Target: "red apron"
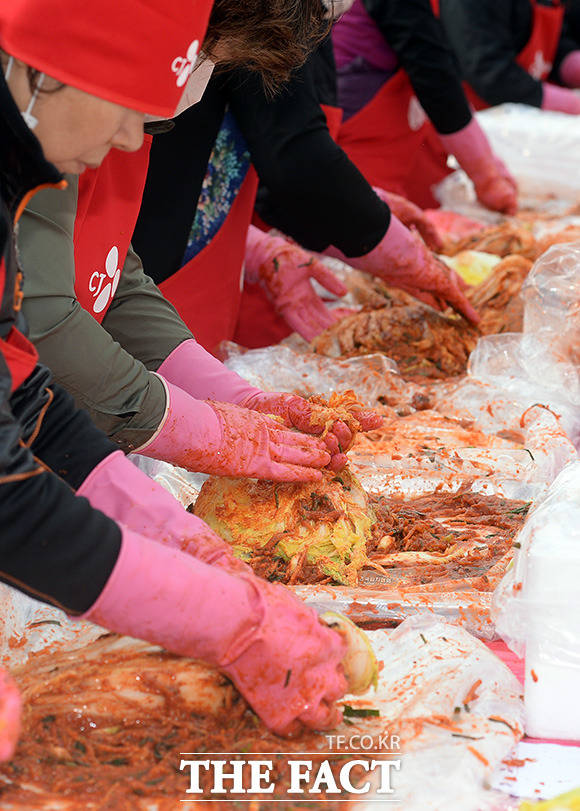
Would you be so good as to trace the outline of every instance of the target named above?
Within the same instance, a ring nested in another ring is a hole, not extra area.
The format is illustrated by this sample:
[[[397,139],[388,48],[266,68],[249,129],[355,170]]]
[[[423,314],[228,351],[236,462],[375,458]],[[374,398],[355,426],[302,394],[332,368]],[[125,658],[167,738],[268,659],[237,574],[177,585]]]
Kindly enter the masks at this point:
[[[161,284],[160,288],[164,295],[175,307],[200,344],[210,352],[223,340],[232,340],[239,313],[243,278],[242,273],[247,233],[251,221],[259,179],[251,166],[247,175],[221,228],[203,250],[172,276]]]
[[[560,39],[565,9],[560,0],[556,0],[553,6],[540,5],[536,0],[530,0],[532,8],[532,28],[529,40],[517,57],[516,62],[534,78],[543,81],[547,78],[551,71]],[[464,83],[464,90],[470,102],[476,110],[486,109],[490,106],[482,99],[475,92],[468,84]],[[434,13],[439,16],[439,0],[431,0]]]
[[[430,189],[449,173],[446,163],[447,155],[440,142],[437,134],[418,101],[405,71],[400,69],[383,86],[366,105],[341,126],[337,142],[361,171],[368,181],[375,185],[404,196],[424,208],[439,206]]]
[[[38,354],[32,343],[13,326],[4,339],[0,339],[0,353],[3,357],[11,376],[11,389],[12,393],[20,386],[33,371],[38,361]],[[14,284],[12,306],[13,313],[18,312],[21,308],[23,296],[21,288],[22,278],[22,273],[16,269],[14,276]],[[6,283],[11,284],[12,280],[12,273],[7,280],[7,271],[5,259],[3,255],[0,259],[0,304],[9,290],[5,290]]]
[[[284,320],[276,311],[266,294],[261,284],[246,282],[243,287],[239,312],[239,316],[234,336],[234,340],[241,345],[250,348],[256,348],[278,343],[292,332]],[[327,124],[331,137],[336,141],[342,120],[343,112],[341,108],[321,105],[326,117]],[[271,228],[264,223],[254,214],[253,224],[267,231]]]
[[[327,126],[330,134],[333,140],[337,141],[340,130],[342,124],[343,114],[342,108],[328,105],[320,105],[325,114]]]
[[[38,361],[38,354],[32,343],[13,326],[7,336],[0,340],[0,352],[3,356],[11,376],[11,389],[12,393],[20,386],[33,371]],[[22,295],[20,289],[21,274],[17,274],[14,295],[14,311],[20,310]],[[6,265],[3,256],[0,262],[0,302],[3,298],[6,279]]]
[[[10,371],[11,377],[11,392],[13,393],[26,379],[31,374],[38,362],[38,354],[33,344],[21,333],[17,329],[13,327],[4,340],[0,340],[0,351]]]
[[[146,134],[142,148],[133,154],[112,149],[98,169],[85,171],[79,178],[78,201],[74,232],[75,276],[75,293],[80,304],[98,321],[102,321],[115,294],[140,209],[147,173],[152,138]]]

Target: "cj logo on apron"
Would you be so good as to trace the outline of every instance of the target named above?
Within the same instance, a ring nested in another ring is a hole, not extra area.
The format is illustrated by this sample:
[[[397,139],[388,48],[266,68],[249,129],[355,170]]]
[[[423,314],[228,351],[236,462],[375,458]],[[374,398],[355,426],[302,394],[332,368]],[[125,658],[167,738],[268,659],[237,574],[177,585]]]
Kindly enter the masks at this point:
[[[117,246],[113,246],[107,255],[105,262],[105,273],[96,271],[90,276],[89,283],[89,291],[94,299],[93,306],[94,313],[100,313],[107,307],[114,296],[118,285],[121,273],[119,266],[119,252]]]
[[[536,80],[541,80],[550,73],[553,64],[545,60],[543,52],[539,50],[535,53],[533,61],[528,70],[529,74]]]
[[[427,121],[427,116],[416,96],[414,94],[410,100],[408,110],[408,124],[411,131],[418,132]]]
[[[190,45],[187,51],[186,57],[177,57],[173,60],[171,68],[174,73],[177,74],[177,78],[176,83],[178,87],[184,86],[193,70],[196,63],[199,47],[199,40],[194,40]]]

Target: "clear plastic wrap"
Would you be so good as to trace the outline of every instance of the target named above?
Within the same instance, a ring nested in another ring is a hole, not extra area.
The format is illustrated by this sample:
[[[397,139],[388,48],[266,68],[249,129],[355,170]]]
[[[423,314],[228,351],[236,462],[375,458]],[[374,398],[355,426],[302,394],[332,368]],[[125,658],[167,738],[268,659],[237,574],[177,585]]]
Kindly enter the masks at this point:
[[[0,584],[0,663],[5,667],[12,668],[26,662],[30,653],[50,647],[55,649],[63,647],[79,647],[93,640],[103,633],[103,629],[91,623],[70,618],[60,609],[35,600],[23,593],[4,584]]]
[[[380,656],[384,664],[379,683],[380,697],[389,696],[380,700],[381,722],[401,738],[402,767],[393,781],[395,797],[406,811],[483,811],[497,807],[498,794],[487,790],[486,783],[494,769],[509,753],[522,734],[523,718],[520,686],[516,678],[490,650],[462,629],[452,627],[435,617],[423,615],[408,619],[388,637]],[[368,811],[376,807],[369,803]]]
[[[186,508],[196,501],[204,481],[208,478],[207,474],[195,473],[160,460],[154,459],[137,454],[132,454],[128,457],[137,467],[161,485]]]
[[[580,677],[580,593],[577,586],[580,581],[580,463],[576,462],[564,468],[551,486],[545,499],[534,507],[517,539],[518,550],[514,565],[502,579],[493,596],[493,618],[499,633],[518,655],[526,657],[526,730],[531,735],[542,737],[580,739],[580,705],[577,700],[577,687]]]
[[[490,409],[491,400],[482,396],[481,411],[490,420],[484,431],[471,429],[459,422],[428,411],[421,412],[394,421],[387,421],[384,431],[391,434],[392,439],[378,451],[376,442],[366,443],[363,437],[350,453],[351,467],[367,491],[406,497],[411,497],[431,492],[453,492],[468,485],[473,491],[488,495],[500,495],[508,498],[529,500],[543,494],[564,465],[577,459],[577,453],[567,436],[558,418],[546,408],[535,404],[524,412],[520,406]],[[466,412],[455,415],[460,418],[470,416]]]
[[[365,585],[355,588],[339,586],[307,585],[293,587],[298,596],[319,613],[326,611],[339,611],[358,623],[376,623],[395,627],[411,617],[430,615],[450,624],[461,628],[481,639],[492,640],[498,638],[490,616],[492,594],[467,589],[463,591],[449,591],[442,593],[420,592],[413,594],[403,594],[395,589],[373,588],[374,573],[368,570],[364,575]],[[381,581],[381,576],[377,574],[376,579]]]
[[[542,256],[530,273],[522,289],[525,306],[524,313],[524,332],[541,334],[544,329],[552,337],[551,344],[561,355],[562,361],[580,363],[580,243],[568,243],[551,247]]]
[[[243,352],[234,344],[228,344],[225,348],[227,352],[225,365],[242,376],[252,384],[266,390],[294,392],[306,397],[316,394],[321,394],[327,397],[336,391],[352,389],[362,402],[374,406],[380,399],[392,396],[394,390],[401,390],[405,386],[398,376],[396,363],[382,354],[376,354],[340,360],[308,352],[300,352],[284,344]]]
[[[580,442],[580,312],[580,245],[566,244],[552,247],[535,263],[523,287],[524,309],[524,333],[490,335],[480,339],[470,358],[467,379],[462,383],[438,395],[439,407],[445,407],[447,393],[451,407],[469,412],[469,403],[473,409],[471,415],[474,419],[483,418],[488,427],[495,421],[498,426],[506,417],[503,428],[516,429],[516,422],[527,409],[539,403],[551,410],[572,443],[578,447]]]

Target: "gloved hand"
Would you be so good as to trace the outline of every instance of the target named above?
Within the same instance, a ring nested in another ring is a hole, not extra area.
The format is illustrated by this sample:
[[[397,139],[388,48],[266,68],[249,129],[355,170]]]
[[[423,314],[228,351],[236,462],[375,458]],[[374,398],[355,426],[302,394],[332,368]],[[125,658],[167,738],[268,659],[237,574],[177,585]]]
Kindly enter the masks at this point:
[[[568,88],[559,87],[546,82],[544,82],[542,86],[543,91],[542,110],[561,112],[574,115],[580,114],[580,96],[572,90]]]
[[[116,451],[104,459],[88,476],[77,491],[77,495],[87,498],[93,507],[104,513],[128,530],[188,554],[206,563],[233,571],[250,572],[249,567],[234,556],[232,548],[215,533],[200,519],[189,512],[159,484],[150,478],[125,457],[122,451]]]
[[[406,227],[410,229],[414,227],[418,232],[429,249],[436,252],[442,252],[444,245],[442,240],[436,228],[428,219],[422,209],[410,201],[401,196],[377,187],[372,187],[379,198],[388,205],[391,211],[402,223]]]
[[[245,258],[247,277],[260,279],[277,311],[292,329],[309,341],[344,315],[338,315],[329,309],[314,290],[310,280],[314,279],[336,296],[344,296],[347,292],[346,288],[321,261],[308,252],[280,237],[273,237],[252,226],[248,232]]]
[[[334,703],[347,691],[341,664],[347,646],[338,633],[322,625],[314,611],[306,607],[283,586],[270,584],[250,574],[233,575],[125,529],[119,557],[104,589],[96,602],[83,617],[112,631],[147,640],[177,654],[199,659],[217,667],[228,675],[265,724],[280,735],[295,732],[303,725],[320,730],[334,727],[340,718]]]
[[[208,398],[226,402],[232,402],[249,409],[281,417],[287,427],[292,427],[309,434],[321,434],[321,429],[312,424],[312,416],[318,407],[297,395],[278,392],[266,392],[254,387],[207,352],[195,340],[191,339],[179,345],[160,366],[158,371],[167,380],[185,390],[193,396],[202,399]],[[349,447],[352,440],[351,432],[344,423],[338,421],[324,439],[327,448],[332,457],[329,467],[334,470],[341,469],[347,461],[342,450]],[[380,426],[382,418],[369,408],[357,414],[363,430],[372,430]]]
[[[244,399],[241,403],[244,407],[281,417],[286,425],[311,434],[321,434],[324,427],[324,421],[315,419],[317,415],[325,417],[327,412],[324,407],[309,402],[300,396],[287,393],[258,391]],[[341,470],[347,463],[346,453],[351,446],[353,439],[352,432],[343,420],[337,420],[323,439],[332,458],[328,467],[335,471]],[[383,418],[371,409],[362,409],[356,413],[356,417],[361,426],[361,430],[366,431],[377,429],[383,422]]]
[[[574,50],[565,57],[560,64],[559,73],[562,83],[571,88],[580,88],[580,50]]]
[[[503,163],[495,156],[483,131],[474,117],[469,124],[457,132],[447,135],[439,135],[440,140],[447,151],[455,156],[460,165],[473,182],[478,199],[488,208],[510,214],[515,214],[517,210],[517,184]]]
[[[422,301],[439,310],[444,310],[448,305],[476,324],[479,320],[479,316],[468,301],[462,291],[466,286],[454,271],[450,269],[427,249],[422,240],[402,225],[393,214],[390,225],[383,239],[376,248],[364,256],[346,259],[352,266],[383,279],[387,283],[405,291]]]
[[[190,470],[217,475],[257,478],[278,481],[318,481],[322,478],[321,469],[329,464],[330,456],[321,440],[288,430],[285,426],[269,418],[233,404],[196,400],[180,388],[166,381],[167,401],[165,418],[157,432],[138,452],[146,456],[167,461]]]
[[[0,669],[0,761],[5,761],[11,758],[15,750],[21,730],[21,714],[22,704],[19,690],[15,682],[6,670]]]

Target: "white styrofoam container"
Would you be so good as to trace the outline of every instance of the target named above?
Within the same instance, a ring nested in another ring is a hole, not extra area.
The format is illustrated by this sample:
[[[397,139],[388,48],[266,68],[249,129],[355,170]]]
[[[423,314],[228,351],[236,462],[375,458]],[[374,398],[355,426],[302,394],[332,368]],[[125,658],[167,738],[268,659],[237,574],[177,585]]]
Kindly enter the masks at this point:
[[[577,697],[580,684],[580,505],[564,502],[553,506],[550,520],[536,530],[528,551],[522,597],[528,608],[528,623],[526,639],[525,696],[525,721],[527,734],[532,737],[580,740],[580,702]]]

